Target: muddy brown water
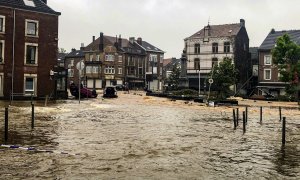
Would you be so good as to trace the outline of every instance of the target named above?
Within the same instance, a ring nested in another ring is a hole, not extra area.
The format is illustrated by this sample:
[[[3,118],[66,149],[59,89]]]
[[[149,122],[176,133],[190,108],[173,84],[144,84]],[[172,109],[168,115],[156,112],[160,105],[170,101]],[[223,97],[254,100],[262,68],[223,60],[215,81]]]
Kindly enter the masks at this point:
[[[61,151],[79,155],[39,152],[16,149],[0,148],[0,179],[141,179],[279,179],[298,179],[300,175],[300,112],[295,109],[283,109],[282,115],[287,117],[287,143],[285,147],[281,147],[281,125],[277,108],[264,107],[263,125],[259,124],[259,107],[250,107],[247,132],[243,134],[241,122],[237,130],[233,130],[232,113],[232,108],[226,107],[205,107],[195,103],[180,101],[173,102],[163,98],[146,97],[139,94],[122,94],[116,99],[103,99],[99,97],[95,99],[83,100],[79,106],[78,100],[69,100],[43,107],[43,103],[38,104],[36,108],[36,129],[30,130],[31,110],[30,103],[15,103],[9,109],[9,139],[7,143],[27,147],[34,147],[38,149]],[[0,123],[0,143],[3,143],[3,123]],[[0,108],[0,121],[4,123],[4,109]]]

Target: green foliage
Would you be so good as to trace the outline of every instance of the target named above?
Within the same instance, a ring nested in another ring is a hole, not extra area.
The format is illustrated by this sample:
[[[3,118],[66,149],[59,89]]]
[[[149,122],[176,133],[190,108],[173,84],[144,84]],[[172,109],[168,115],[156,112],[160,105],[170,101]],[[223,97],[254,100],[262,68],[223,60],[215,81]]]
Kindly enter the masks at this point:
[[[172,72],[169,77],[166,81],[166,83],[170,85],[169,90],[177,90],[178,88],[179,83],[179,79],[181,71],[180,68],[177,63],[174,66],[173,64],[172,71]]]
[[[175,91],[174,90],[173,95],[178,95],[193,96],[198,96],[198,91],[190,89],[181,89],[183,90]]]
[[[237,78],[238,72],[233,63],[232,64],[232,59],[225,57],[222,62],[219,63],[219,65],[214,66],[212,71],[211,71],[210,75],[213,79],[214,80],[214,84],[217,88],[218,94],[218,98],[226,98],[230,93],[230,86],[234,85],[237,81]]]
[[[286,90],[286,92],[290,95],[292,95],[299,91],[299,85],[300,63],[300,46],[293,42],[290,38],[288,34],[285,34],[277,39],[275,48],[272,49],[272,55],[273,63],[276,64],[281,75],[280,80],[287,83]]]

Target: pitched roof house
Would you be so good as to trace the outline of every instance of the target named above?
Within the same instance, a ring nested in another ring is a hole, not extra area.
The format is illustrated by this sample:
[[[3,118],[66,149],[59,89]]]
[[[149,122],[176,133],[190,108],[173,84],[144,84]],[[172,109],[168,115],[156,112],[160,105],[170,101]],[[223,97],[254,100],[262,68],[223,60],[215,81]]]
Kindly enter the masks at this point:
[[[209,25],[209,24],[194,34],[184,40],[185,44],[184,55],[186,58],[186,62],[182,64],[182,71],[186,71],[188,82],[187,87],[199,90],[199,87],[202,91],[209,86],[206,86],[207,81],[210,77],[207,76],[211,71],[213,66],[221,62],[225,57],[232,58],[233,62],[240,73],[239,79],[240,85],[247,80],[249,67],[248,63],[249,53],[249,40],[245,25],[245,20],[241,19],[239,23],[231,24],[213,25]],[[201,81],[199,82],[199,76]]]
[[[50,77],[50,72],[57,65],[58,35],[58,17],[60,13],[53,10],[47,4],[47,0],[0,0],[0,53],[1,57],[0,66],[0,96],[6,99],[20,97],[24,98],[32,96],[37,98],[41,98],[55,94],[56,89],[56,80]]]
[[[260,95],[271,94],[275,96],[284,95],[285,93],[285,83],[280,81],[280,73],[278,72],[278,68],[273,64],[272,59],[271,51],[275,46],[277,38],[284,35],[284,34],[288,34],[290,36],[291,40],[300,45],[300,30],[290,30],[276,31],[272,29],[265,39],[261,45],[258,50],[259,64],[259,75],[258,79],[259,83],[257,87],[260,91],[259,92]]]

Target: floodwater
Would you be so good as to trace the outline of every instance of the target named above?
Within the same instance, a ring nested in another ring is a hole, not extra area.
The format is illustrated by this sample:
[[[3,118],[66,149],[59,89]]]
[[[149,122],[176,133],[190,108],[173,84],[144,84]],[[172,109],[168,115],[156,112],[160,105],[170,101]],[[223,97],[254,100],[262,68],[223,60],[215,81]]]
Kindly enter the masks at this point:
[[[31,131],[31,110],[30,103],[15,103],[9,109],[9,139],[7,144],[18,145],[24,147],[35,147],[36,149],[70,153],[65,154],[35,151],[28,151],[21,149],[0,148],[0,179],[300,179],[300,110],[287,108],[282,110],[282,115],[287,117],[287,140],[285,148],[281,144],[281,125],[277,108],[271,108],[272,103],[267,104],[264,108],[263,124],[259,124],[259,107],[249,107],[247,131],[243,134],[241,121],[237,130],[233,130],[232,107],[207,107],[195,103],[180,101],[170,101],[164,98],[146,97],[140,93],[130,95],[121,93],[118,99],[104,99],[100,98],[81,101],[80,105],[77,100],[68,100],[44,107],[42,102],[35,109],[35,129]],[[3,135],[4,123],[0,123],[0,144],[4,141]],[[0,112],[0,120],[4,115],[4,107]],[[241,112],[245,107],[239,107]]]

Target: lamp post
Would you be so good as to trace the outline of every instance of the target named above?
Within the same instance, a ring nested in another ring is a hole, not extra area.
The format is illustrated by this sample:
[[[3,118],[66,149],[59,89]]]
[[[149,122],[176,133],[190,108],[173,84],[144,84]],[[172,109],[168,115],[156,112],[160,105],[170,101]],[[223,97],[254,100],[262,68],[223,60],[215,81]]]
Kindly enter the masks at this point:
[[[201,90],[201,79],[200,68],[200,64],[199,66],[199,72],[198,70],[199,74],[199,96],[200,98]]]

